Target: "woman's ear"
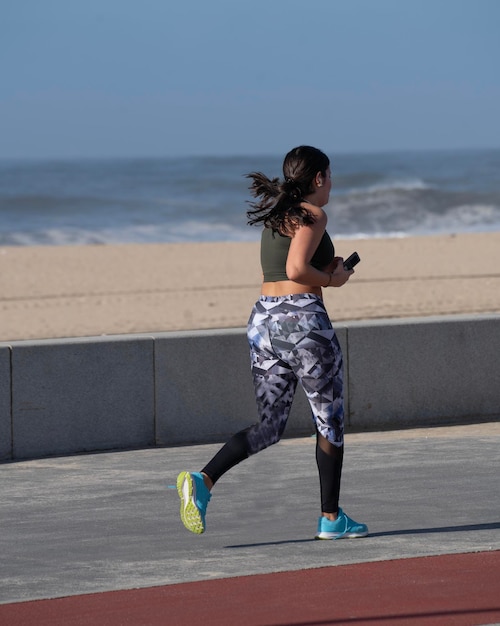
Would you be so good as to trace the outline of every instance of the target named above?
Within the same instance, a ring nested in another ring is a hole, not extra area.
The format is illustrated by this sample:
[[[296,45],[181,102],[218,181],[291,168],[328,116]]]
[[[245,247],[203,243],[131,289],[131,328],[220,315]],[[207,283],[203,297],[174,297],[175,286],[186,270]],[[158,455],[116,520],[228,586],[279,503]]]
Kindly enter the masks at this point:
[[[322,172],[318,172],[315,177],[315,182],[317,187],[322,187],[323,185],[323,177],[321,173]]]

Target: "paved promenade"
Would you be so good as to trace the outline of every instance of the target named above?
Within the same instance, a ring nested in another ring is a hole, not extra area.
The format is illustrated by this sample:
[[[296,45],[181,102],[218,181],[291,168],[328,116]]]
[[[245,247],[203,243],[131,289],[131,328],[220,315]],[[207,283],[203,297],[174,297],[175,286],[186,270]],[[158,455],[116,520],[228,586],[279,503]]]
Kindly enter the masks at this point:
[[[347,435],[341,504],[350,516],[369,525],[370,536],[362,540],[314,541],[319,499],[313,438],[286,440],[239,465],[217,484],[207,514],[207,533],[197,537],[184,529],[178,515],[178,495],[173,487],[179,470],[198,470],[219,446],[213,445],[114,452],[0,464],[0,549],[0,624],[184,624],[200,618],[193,611],[208,611],[203,623],[233,624],[231,610],[238,611],[240,624],[410,623],[489,624],[500,622],[500,423],[489,424]],[[397,593],[397,585],[404,583],[415,590],[423,583],[417,612],[408,595]],[[301,608],[309,617],[289,613],[299,595]],[[403,606],[380,605],[385,593]],[[339,610],[352,597],[350,616]],[[25,603],[34,600],[66,597],[63,601]],[[471,558],[462,564],[448,559],[461,559],[468,554]],[[364,607],[365,622],[355,610]],[[140,594],[149,594],[147,603],[138,599]],[[449,605],[435,605],[438,598]],[[318,606],[330,612],[318,614]]]

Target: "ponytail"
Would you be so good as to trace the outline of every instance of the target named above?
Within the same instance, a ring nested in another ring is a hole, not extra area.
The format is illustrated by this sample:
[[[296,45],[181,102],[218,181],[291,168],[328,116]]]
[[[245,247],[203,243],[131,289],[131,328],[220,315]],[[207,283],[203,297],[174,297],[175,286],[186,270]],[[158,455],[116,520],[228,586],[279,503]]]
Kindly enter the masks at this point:
[[[301,146],[292,150],[286,155],[283,165],[284,181],[277,178],[270,179],[261,172],[253,172],[245,176],[253,181],[249,188],[252,195],[256,198],[260,198],[259,202],[248,202],[252,208],[247,212],[248,225],[260,225],[278,231],[282,234],[288,234],[297,227],[314,223],[314,218],[310,212],[301,206],[305,196],[313,192],[313,179],[319,171],[324,175],[329,166],[329,158],[318,149],[307,146]]]

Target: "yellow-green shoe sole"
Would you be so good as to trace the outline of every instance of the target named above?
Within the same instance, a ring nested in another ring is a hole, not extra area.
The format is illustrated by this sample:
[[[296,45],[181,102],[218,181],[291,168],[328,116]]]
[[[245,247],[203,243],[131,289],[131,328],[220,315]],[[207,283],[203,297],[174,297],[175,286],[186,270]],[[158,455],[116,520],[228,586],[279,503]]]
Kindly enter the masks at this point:
[[[196,503],[196,492],[194,483],[190,472],[181,472],[177,478],[177,489],[180,499],[180,517],[185,527],[194,534],[202,534],[205,530],[205,526],[201,515]]]

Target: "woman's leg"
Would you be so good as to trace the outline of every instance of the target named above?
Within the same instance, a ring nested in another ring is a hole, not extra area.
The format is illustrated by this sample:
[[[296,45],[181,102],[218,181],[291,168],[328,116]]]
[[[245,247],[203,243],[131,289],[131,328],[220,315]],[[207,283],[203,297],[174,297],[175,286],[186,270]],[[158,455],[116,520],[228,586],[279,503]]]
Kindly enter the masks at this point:
[[[200,472],[209,479],[204,482],[210,490],[220,477],[236,465],[250,456],[278,442],[282,437],[290,411],[297,380],[290,372],[287,376],[265,375],[254,375],[254,384],[259,414],[261,421],[233,435]]]
[[[302,303],[303,308],[300,315],[301,336],[294,335],[295,342],[288,341],[286,353],[280,353],[283,359],[289,363],[305,392],[311,407],[317,434],[316,459],[319,472],[322,514],[332,519],[336,518],[339,507],[339,497],[344,449],[343,445],[344,425],[342,354],[341,349],[323,304],[320,300],[312,300],[305,299]]]
[[[233,467],[245,459],[249,456],[245,429],[232,436],[227,442],[206,465],[201,471],[207,487],[210,491],[219,478]]]
[[[302,336],[296,339],[294,348],[289,344],[290,353],[283,357],[291,365],[309,400],[315,422],[317,433],[316,456],[320,480],[321,500],[321,515],[318,521],[316,539],[333,539],[363,537],[368,534],[367,526],[354,521],[345,514],[339,505],[339,498],[344,450],[344,424],[342,356],[341,349],[323,305],[319,300],[315,305],[306,306],[301,317]]]
[[[319,473],[321,501],[321,509],[323,516],[327,517],[332,520],[336,519],[338,514],[340,489],[342,469],[344,450],[344,446],[335,446],[328,441],[317,431],[316,454],[316,460]]]
[[[235,434],[209,462],[202,470],[206,485],[210,489],[224,473],[245,459],[279,441],[283,435],[289,415],[297,383],[297,379],[291,368],[276,355],[271,339],[270,321],[275,318],[281,303],[263,298],[256,303],[251,315],[248,326],[248,337],[250,348],[251,365],[259,422]]]

